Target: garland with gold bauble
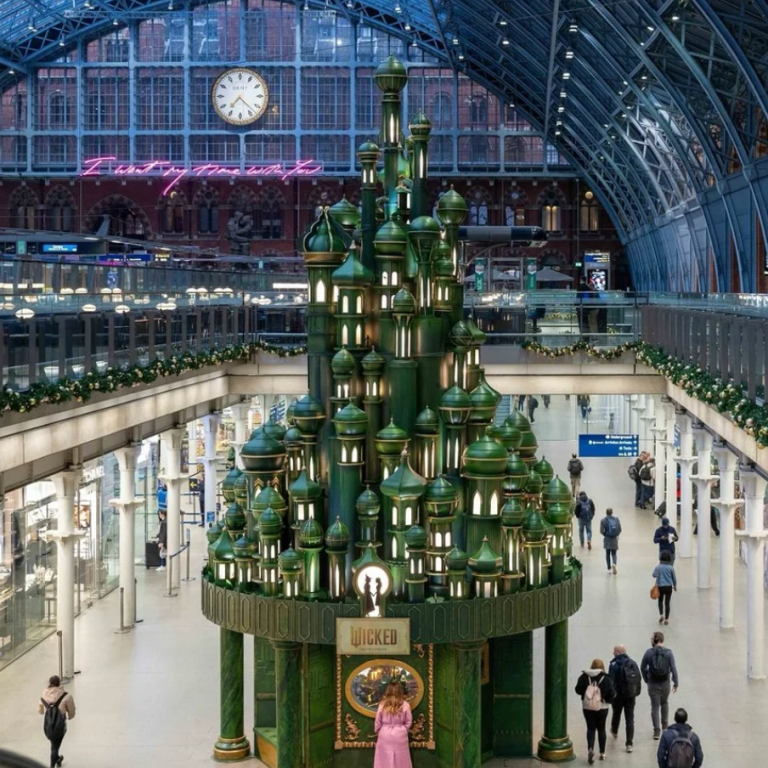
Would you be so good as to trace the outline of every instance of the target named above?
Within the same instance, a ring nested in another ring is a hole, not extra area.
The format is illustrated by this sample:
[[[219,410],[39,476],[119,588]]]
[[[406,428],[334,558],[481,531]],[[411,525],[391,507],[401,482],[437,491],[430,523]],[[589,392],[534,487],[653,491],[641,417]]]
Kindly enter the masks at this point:
[[[87,402],[94,394],[115,392],[121,389],[154,383],[157,379],[180,375],[206,367],[246,359],[253,353],[263,352],[285,358],[307,354],[306,346],[280,346],[258,340],[247,344],[229,345],[219,349],[201,351],[196,353],[187,352],[162,360],[156,360],[146,365],[135,365],[127,368],[109,367],[101,371],[91,371],[78,378],[66,378],[51,382],[46,380],[33,383],[27,390],[19,391],[8,385],[0,392],[0,412],[12,411],[24,414],[46,404],[58,404],[66,402]]]
[[[598,349],[583,340],[567,347],[550,348],[533,341],[525,341],[522,347],[550,358],[556,358],[579,352],[585,352],[595,357],[607,360],[618,358],[624,352],[635,351],[637,361],[653,369],[677,386],[683,389],[687,395],[715,408],[720,413],[729,414],[734,423],[755,439],[758,449],[768,448],[768,404],[761,404],[748,398],[743,388],[731,381],[727,381],[703,369],[696,364],[683,362],[661,349],[644,342],[630,342],[612,349]]]

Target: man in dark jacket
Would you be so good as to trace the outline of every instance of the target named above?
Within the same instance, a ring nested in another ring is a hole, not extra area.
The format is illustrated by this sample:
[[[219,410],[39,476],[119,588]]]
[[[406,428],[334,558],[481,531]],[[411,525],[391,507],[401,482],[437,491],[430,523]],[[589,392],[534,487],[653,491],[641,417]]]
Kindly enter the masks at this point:
[[[582,463],[575,452],[573,453],[567,467],[569,474],[572,494],[575,499],[580,491],[581,477],[584,468]]]
[[[700,768],[703,764],[703,752],[700,740],[698,736],[687,723],[688,715],[686,709],[680,708],[675,711],[675,723],[665,730],[660,742],[657,753],[658,768],[667,768],[674,764],[671,759],[674,752],[689,756],[692,751],[693,761],[690,768]]]
[[[616,690],[616,695],[612,703],[611,734],[615,739],[618,735],[623,711],[625,717],[626,739],[625,745],[627,753],[633,752],[634,727],[634,717],[636,698],[639,694],[641,689],[641,674],[636,662],[628,656],[624,645],[617,645],[614,649],[614,658],[610,661],[609,674]]]
[[[671,690],[677,692],[679,681],[674,655],[670,649],[664,647],[664,636],[662,632],[658,631],[651,636],[652,647],[645,652],[640,667],[642,676],[647,686],[648,693],[651,700],[651,710],[653,729],[653,738],[659,740],[662,730],[666,730],[668,726],[668,699]],[[672,681],[672,686],[670,686],[670,676]]]
[[[590,551],[592,547],[591,543],[592,535],[592,520],[595,514],[595,506],[592,500],[588,498],[586,492],[581,491],[574,507],[574,514],[578,521],[579,538],[581,547],[584,548],[585,534],[586,531],[587,546]]]
[[[161,509],[159,512],[159,527],[157,537],[159,548],[161,566],[156,569],[159,571],[166,571],[167,543],[167,514],[165,510]]]
[[[661,526],[656,529],[654,536],[654,543],[658,544],[660,556],[662,552],[669,552],[671,556],[671,564],[674,564],[675,558],[675,543],[678,539],[678,535],[676,529],[670,525],[669,519],[664,517],[661,522]]]
[[[635,500],[635,507],[640,508],[642,503],[643,494],[642,485],[642,481],[640,477],[640,472],[648,457],[647,452],[642,451],[633,464],[634,471],[631,475],[636,487]]]

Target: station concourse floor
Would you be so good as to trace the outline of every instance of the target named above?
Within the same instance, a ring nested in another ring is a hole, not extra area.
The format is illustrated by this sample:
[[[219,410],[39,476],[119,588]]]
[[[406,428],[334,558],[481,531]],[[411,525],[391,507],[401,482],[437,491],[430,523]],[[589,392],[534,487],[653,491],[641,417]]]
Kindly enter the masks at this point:
[[[75,695],[78,711],[61,748],[71,768],[176,768],[209,765],[218,730],[218,631],[201,616],[199,567],[205,546],[203,530],[192,526],[194,582],[183,583],[178,598],[164,598],[165,575],[137,567],[139,616],[145,621],[128,635],[113,634],[118,622],[117,591],[96,603],[76,620],[76,662],[81,672],[67,688]],[[762,728],[768,723],[768,682],[746,679],[745,570],[737,563],[736,630],[722,631],[718,628],[717,539],[712,536],[712,589],[699,591],[695,585],[695,559],[676,561],[679,589],[673,596],[670,626],[663,628],[677,659],[681,686],[670,702],[671,715],[677,705],[687,707],[693,728],[701,735],[706,765],[712,768],[749,768],[766,765]],[[597,656],[608,664],[615,643],[624,643],[637,661],[649,645],[650,634],[658,628],[656,606],[648,597],[657,552],[651,538],[658,521],[652,512],[633,509],[634,488],[626,473],[627,459],[586,459],[583,486],[596,503],[595,532],[606,506],[612,506],[623,522],[617,576],[607,575],[601,542],[596,533],[593,551],[581,550],[576,536],[574,553],[584,564],[584,604],[570,623],[569,730],[577,752],[576,763],[586,764],[585,730],[580,701],[572,690],[579,672]],[[44,684],[58,666],[55,635],[0,672],[0,745],[48,763],[47,746],[36,707]],[[559,473],[564,474],[579,422],[574,398],[553,397],[550,409],[538,408],[534,428],[540,441],[539,457],[545,455]],[[623,728],[617,741],[608,736],[608,763],[620,768],[656,766],[647,694],[644,689],[637,703],[635,753],[624,752]],[[535,668],[535,736],[541,733],[543,698],[543,631],[536,634]],[[246,735],[252,720],[250,644],[246,641]],[[496,759],[486,766],[528,768],[539,761]],[[262,766],[255,758],[249,765]]]

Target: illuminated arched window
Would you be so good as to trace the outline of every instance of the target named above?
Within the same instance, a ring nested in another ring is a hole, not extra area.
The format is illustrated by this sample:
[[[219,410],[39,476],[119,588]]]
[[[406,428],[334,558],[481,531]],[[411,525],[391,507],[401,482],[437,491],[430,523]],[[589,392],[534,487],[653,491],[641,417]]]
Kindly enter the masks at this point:
[[[539,196],[538,201],[541,211],[541,226],[548,231],[562,231],[562,210],[565,203],[565,196],[558,187],[552,185],[543,191]]]
[[[497,516],[499,513],[499,500],[497,492],[494,491],[491,497],[490,502],[490,516]]]
[[[485,226],[489,224],[489,209],[491,201],[491,197],[488,191],[481,187],[473,187],[467,194],[467,200],[469,207],[469,225],[478,226]]]
[[[163,198],[162,205],[162,229],[164,233],[182,234],[185,230],[184,223],[184,207],[185,209],[183,194],[173,189],[168,195]]]
[[[315,294],[316,292],[315,299],[314,299],[316,303],[326,303],[326,287],[324,281],[321,279],[317,282]]]
[[[580,230],[594,232],[598,231],[599,227],[599,207],[592,191],[587,191],[584,196],[580,204]]]
[[[472,503],[472,515],[480,515],[482,511],[482,496],[479,490],[474,492]]]

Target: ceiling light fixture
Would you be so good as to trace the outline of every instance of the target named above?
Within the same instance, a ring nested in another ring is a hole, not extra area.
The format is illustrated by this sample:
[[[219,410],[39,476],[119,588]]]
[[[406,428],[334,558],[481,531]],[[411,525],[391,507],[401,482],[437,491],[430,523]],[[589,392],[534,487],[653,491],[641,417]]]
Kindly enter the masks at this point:
[[[505,27],[506,27],[508,23],[506,20],[503,19],[499,21],[500,26]]]
[[[563,72],[562,77],[563,80],[569,80],[570,78],[570,73],[568,72]]]
[[[504,38],[502,41],[502,45],[507,46],[511,43],[510,42],[508,38]]]
[[[459,53],[458,58],[458,60],[462,61],[465,60],[465,57],[463,53]]]
[[[648,24],[647,29],[649,32],[653,32],[654,31],[654,27],[649,25]]]
[[[557,136],[561,135],[561,131],[560,130],[556,130],[555,132],[555,136]]]
[[[575,22],[571,22],[569,26],[569,33],[574,34],[578,32],[578,24]]]
[[[566,52],[565,57],[568,61],[574,58],[574,54],[573,50],[567,50]]]
[[[453,45],[459,45],[459,40],[457,37],[453,37],[452,41]]]
[[[565,107],[563,106],[559,106],[558,108],[558,112],[561,113],[562,113],[565,111]]]
[[[408,32],[412,31],[412,27],[410,23],[408,22],[406,22],[404,26],[404,30]]]
[[[678,21],[680,20],[680,16],[678,15],[674,15],[671,17],[672,21]]]

